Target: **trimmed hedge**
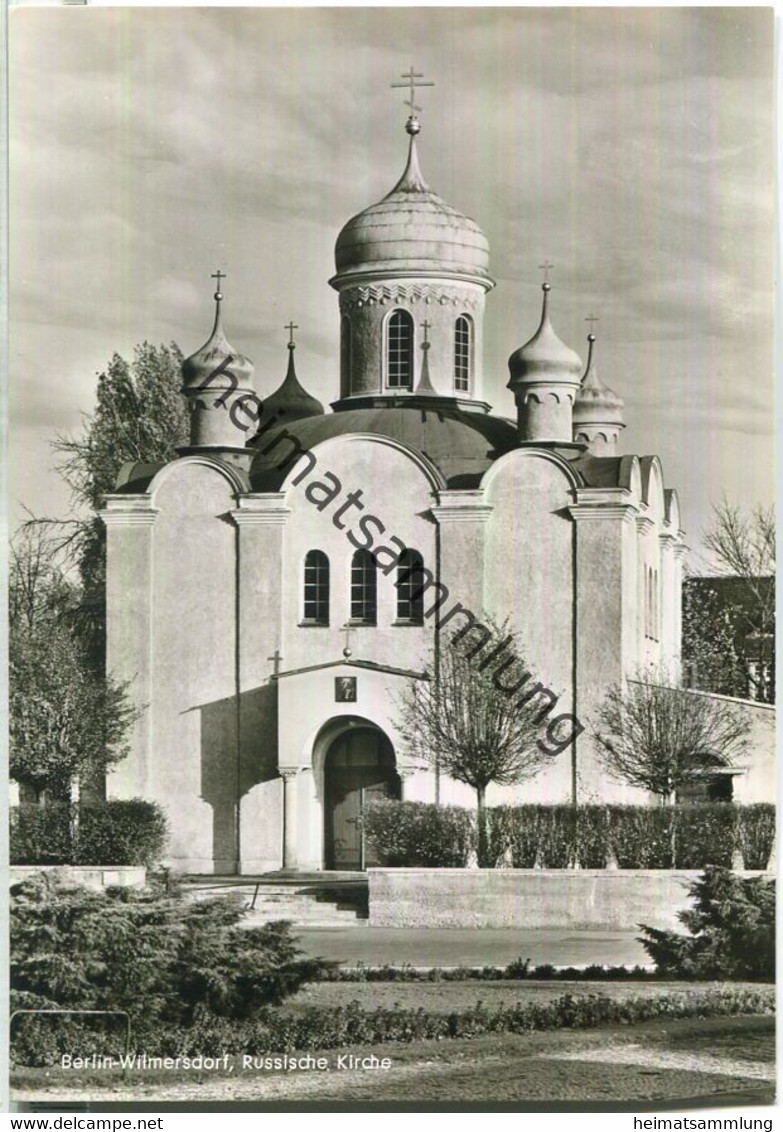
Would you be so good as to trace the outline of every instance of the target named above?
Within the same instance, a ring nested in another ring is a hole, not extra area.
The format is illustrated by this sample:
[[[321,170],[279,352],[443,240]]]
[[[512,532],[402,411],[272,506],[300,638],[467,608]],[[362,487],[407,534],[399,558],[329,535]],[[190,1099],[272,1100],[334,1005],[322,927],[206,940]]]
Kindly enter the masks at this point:
[[[159,861],[165,847],[167,830],[164,813],[156,804],[136,798],[128,800],[115,800],[81,806],[78,814],[77,863],[84,865],[96,864],[109,865],[138,865],[151,866]]]
[[[614,864],[623,869],[701,869],[710,864],[731,869],[736,853],[743,854],[745,869],[767,869],[772,851],[775,828],[775,807],[769,803],[745,806],[734,804],[669,805],[584,805],[575,810],[569,805],[496,806],[487,810],[488,854],[489,867],[563,869],[577,864],[584,869],[600,869]],[[365,829],[385,866],[459,867],[464,865],[475,842],[475,811],[452,806],[386,801],[371,807]]]
[[[742,806],[740,813],[739,834],[739,844],[746,869],[764,870],[768,867],[774,846],[776,822],[775,807],[767,802]]]
[[[679,807],[671,806],[664,807],[656,806],[613,805],[608,807],[608,847],[620,868],[647,869],[670,869],[676,867],[673,851],[673,828]]]
[[[10,863],[21,865],[77,865],[150,866],[159,860],[166,843],[166,819],[158,804],[137,798],[128,800],[112,800],[84,805],[61,803],[42,805],[26,804],[11,808],[10,823]]]
[[[368,806],[363,817],[365,834],[384,864],[393,867],[466,867],[476,844],[475,818],[471,811],[455,806],[440,806],[417,802],[377,801]]]
[[[42,864],[47,865],[70,863],[74,860],[74,834],[71,805],[67,803],[52,803],[47,805],[25,804],[10,808],[10,863],[22,865]]]

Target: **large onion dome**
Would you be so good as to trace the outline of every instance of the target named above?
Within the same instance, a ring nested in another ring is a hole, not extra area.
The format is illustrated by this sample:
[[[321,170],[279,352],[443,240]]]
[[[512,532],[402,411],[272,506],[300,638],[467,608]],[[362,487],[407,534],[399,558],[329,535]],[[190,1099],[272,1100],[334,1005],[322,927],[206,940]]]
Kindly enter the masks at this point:
[[[335,255],[337,273],[331,282],[338,287],[351,279],[388,273],[399,275],[407,271],[437,275],[454,275],[485,281],[488,289],[493,285],[489,272],[489,247],[487,239],[477,223],[449,205],[428,186],[420,170],[415,137],[420,130],[418,119],[412,116],[405,127],[410,136],[407,165],[400,180],[382,200],[361,212],[346,223],[336,240]]]

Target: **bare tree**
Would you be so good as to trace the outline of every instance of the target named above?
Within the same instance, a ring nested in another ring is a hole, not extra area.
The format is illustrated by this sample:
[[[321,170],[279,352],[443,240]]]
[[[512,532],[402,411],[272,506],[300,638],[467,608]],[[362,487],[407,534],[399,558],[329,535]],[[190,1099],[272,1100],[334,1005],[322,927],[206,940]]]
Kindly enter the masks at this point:
[[[737,600],[732,603],[732,618],[739,631],[738,653],[748,685],[755,693],[755,699],[771,700],[774,690],[772,671],[774,664],[776,539],[774,510],[758,506],[748,513],[724,500],[713,507],[713,524],[705,537],[705,543],[712,552],[717,567],[721,575],[738,579]]]
[[[480,867],[487,866],[486,791],[489,784],[512,785],[533,776],[554,757],[540,742],[542,721],[550,705],[536,702],[535,695],[511,694],[497,677],[501,669],[484,668],[454,640],[443,636],[439,650],[433,652],[430,668],[433,674],[429,680],[411,682],[400,699],[398,727],[411,753],[423,761],[439,768],[453,779],[466,784],[475,790],[477,799],[478,861]],[[493,627],[496,639],[508,638],[512,643],[513,663],[524,673],[527,669],[513,646],[513,638],[504,627]],[[504,651],[503,668],[508,668],[509,653]]]
[[[601,705],[593,735],[603,763],[611,777],[651,792],[668,804],[676,791],[705,769],[731,767],[735,759],[746,749],[750,725],[744,713],[730,702],[706,694],[669,686],[663,673],[643,671],[635,679],[609,688]]]

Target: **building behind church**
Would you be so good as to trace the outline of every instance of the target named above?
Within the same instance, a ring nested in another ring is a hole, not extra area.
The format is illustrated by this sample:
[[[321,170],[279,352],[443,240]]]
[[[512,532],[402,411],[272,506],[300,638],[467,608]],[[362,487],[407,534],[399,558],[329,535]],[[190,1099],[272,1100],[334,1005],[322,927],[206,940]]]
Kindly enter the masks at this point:
[[[435,637],[462,631],[481,644],[482,618],[509,623],[532,670],[518,692],[538,696],[551,760],[536,778],[516,787],[490,788],[488,801],[646,800],[641,794],[605,778],[592,745],[588,726],[608,685],[650,664],[679,679],[684,546],[677,493],[666,484],[658,456],[620,454],[624,402],[599,377],[596,337],[589,335],[586,362],[558,338],[552,322],[556,295],[545,280],[537,330],[509,359],[509,386],[517,406],[516,421],[494,414],[484,395],[482,319],[493,288],[488,243],[478,224],[442,200],[425,182],[417,152],[418,118],[410,117],[405,171],[387,196],[348,221],[337,238],[332,286],[340,325],[339,387],[329,410],[305,390],[296,372],[293,327],[285,379],[273,393],[256,387],[252,363],[225,338],[220,278],[211,337],[183,364],[183,389],[191,409],[191,443],[168,465],[126,465],[114,493],[106,498],[108,669],[130,684],[142,712],[132,736],[132,754],[110,774],[109,795],[154,799],[166,809],[171,829],[169,863],[178,870],[212,873],[359,868],[366,864],[358,820],[366,799],[379,795],[471,805],[470,790],[416,763],[396,730],[397,701],[407,681],[423,679]],[[512,688],[521,675],[497,654],[498,678]]]

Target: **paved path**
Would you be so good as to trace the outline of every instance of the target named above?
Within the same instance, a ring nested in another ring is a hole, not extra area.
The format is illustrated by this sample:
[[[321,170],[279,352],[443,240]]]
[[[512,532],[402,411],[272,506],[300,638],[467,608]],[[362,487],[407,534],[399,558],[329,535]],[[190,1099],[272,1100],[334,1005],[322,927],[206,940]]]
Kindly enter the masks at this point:
[[[362,926],[346,928],[293,929],[305,953],[353,965],[360,963],[371,966],[408,964],[416,967],[493,966],[505,966],[517,958],[530,958],[532,966],[548,963],[555,966],[620,965],[649,965],[650,961],[642,945],[636,942],[636,931],[580,931],[572,929],[535,930],[503,929],[441,929],[377,928]]]
[[[649,1069],[680,1070],[769,1082],[774,1082],[776,1077],[775,1065],[702,1052],[683,1052],[651,1048],[641,1045],[608,1045],[591,1050],[561,1051],[538,1055],[549,1060],[591,1062],[602,1064],[645,1066]]]

